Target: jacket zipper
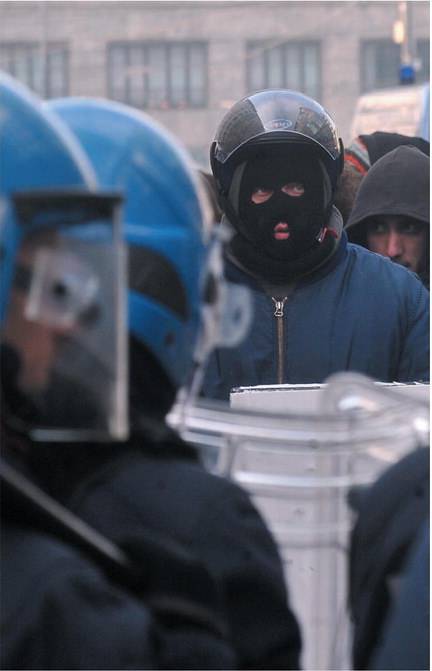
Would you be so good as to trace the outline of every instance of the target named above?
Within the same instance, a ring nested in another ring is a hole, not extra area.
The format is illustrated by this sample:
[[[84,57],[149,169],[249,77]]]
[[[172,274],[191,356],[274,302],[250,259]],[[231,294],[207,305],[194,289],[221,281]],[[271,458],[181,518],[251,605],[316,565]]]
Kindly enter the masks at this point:
[[[274,317],[276,318],[277,348],[277,384],[283,384],[284,378],[284,306],[288,296],[283,297],[285,298],[279,299],[271,298],[275,306]]]

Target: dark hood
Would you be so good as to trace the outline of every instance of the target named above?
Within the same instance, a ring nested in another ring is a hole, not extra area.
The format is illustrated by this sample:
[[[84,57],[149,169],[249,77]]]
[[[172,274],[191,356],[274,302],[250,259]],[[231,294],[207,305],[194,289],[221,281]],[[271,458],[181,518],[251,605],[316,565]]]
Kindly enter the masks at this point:
[[[377,131],[371,134],[361,135],[359,137],[363,142],[367,149],[369,157],[370,165],[372,165],[383,156],[400,146],[410,145],[415,147],[422,151],[425,155],[429,156],[430,150],[429,142],[423,138],[414,136],[412,137],[395,133]]]
[[[410,217],[423,222],[429,226],[430,193],[429,180],[429,158],[417,148],[409,146],[400,146],[382,157],[372,166],[361,182],[352,211],[346,226],[349,236],[355,226],[359,232],[359,226],[371,217],[382,215],[397,215]]]

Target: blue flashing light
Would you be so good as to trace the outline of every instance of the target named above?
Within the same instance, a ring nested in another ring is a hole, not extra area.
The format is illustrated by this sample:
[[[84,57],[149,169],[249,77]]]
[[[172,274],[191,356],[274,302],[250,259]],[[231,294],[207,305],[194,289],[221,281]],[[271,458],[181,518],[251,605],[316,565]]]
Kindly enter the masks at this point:
[[[400,65],[399,72],[399,80],[402,85],[415,83],[415,71],[413,65],[410,64]]]

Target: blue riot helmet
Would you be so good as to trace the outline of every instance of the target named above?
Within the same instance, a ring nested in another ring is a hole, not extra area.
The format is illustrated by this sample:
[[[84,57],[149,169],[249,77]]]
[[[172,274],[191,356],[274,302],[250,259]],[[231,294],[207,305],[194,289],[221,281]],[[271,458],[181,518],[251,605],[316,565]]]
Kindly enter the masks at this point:
[[[219,241],[211,222],[211,211],[193,164],[186,153],[169,133],[146,115],[122,104],[108,101],[75,98],[53,101],[48,104],[72,130],[85,150],[102,184],[107,187],[123,189],[125,196],[125,233],[128,245],[129,261],[129,333],[143,344],[160,366],[175,390],[185,385],[195,364],[203,361],[218,337],[222,266]]]
[[[2,151],[0,168],[1,336],[1,388],[2,420],[8,428],[29,435],[32,439],[60,441],[122,439],[127,435],[126,377],[125,263],[119,213],[120,195],[99,191],[94,171],[73,135],[37,98],[9,76],[0,75],[0,131]]]

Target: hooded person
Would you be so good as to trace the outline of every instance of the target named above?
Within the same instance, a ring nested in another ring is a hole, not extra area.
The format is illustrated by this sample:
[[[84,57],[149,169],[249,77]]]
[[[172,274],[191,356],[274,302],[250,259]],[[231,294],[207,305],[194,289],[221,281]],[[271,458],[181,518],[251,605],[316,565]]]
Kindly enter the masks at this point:
[[[429,287],[430,188],[429,179],[430,165],[428,157],[418,149],[407,145],[399,147],[380,158],[371,168],[361,184],[346,228],[350,241],[382,255],[418,274],[425,286]]]
[[[362,134],[355,138],[349,146],[344,149],[344,169],[336,191],[335,204],[342,214],[345,226],[348,221],[358,189],[363,178],[374,163],[386,154],[400,146],[408,145],[416,147],[428,157],[430,152],[430,143],[422,137],[411,136],[381,131],[377,131],[370,134]]]
[[[338,181],[343,165],[343,150],[334,122],[321,105],[300,93],[287,90],[268,90],[253,94],[236,103],[220,122],[211,151],[211,163],[226,224],[233,232],[225,253],[225,273],[230,281],[246,285],[251,289],[254,301],[254,322],[248,337],[234,349],[217,348],[210,359],[203,387],[204,396],[226,399],[233,387],[267,384],[320,383],[333,373],[343,370],[355,370],[381,381],[429,379],[428,297],[420,282],[404,269],[348,243],[340,214],[333,204]]]

